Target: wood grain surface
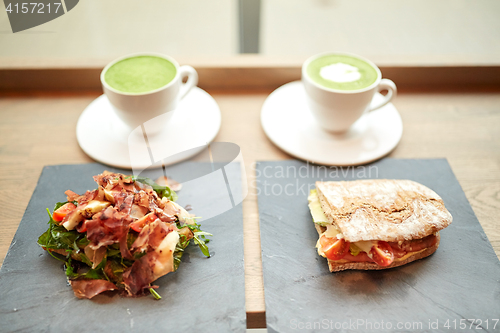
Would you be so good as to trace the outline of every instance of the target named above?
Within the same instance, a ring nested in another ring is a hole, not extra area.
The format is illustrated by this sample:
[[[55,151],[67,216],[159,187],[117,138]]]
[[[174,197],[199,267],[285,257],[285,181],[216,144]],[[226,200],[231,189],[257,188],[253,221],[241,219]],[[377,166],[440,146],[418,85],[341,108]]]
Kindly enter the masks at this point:
[[[396,158],[447,158],[478,218],[497,254],[500,258],[500,143],[500,93],[495,92],[473,93],[427,92],[399,94],[394,102],[403,119],[404,131],[401,142],[389,156]],[[0,98],[0,206],[0,222],[2,229],[0,236],[0,263],[3,261],[44,165],[85,163],[93,161],[80,149],[76,139],[75,128],[79,116],[84,109],[98,94],[44,94],[18,96],[4,96]],[[249,187],[249,193],[243,205],[245,242],[244,246],[245,262],[246,307],[249,327],[265,327],[265,310],[260,243],[258,210],[255,186],[255,162],[261,160],[276,160],[292,158],[270,143],[260,125],[260,110],[269,92],[243,93],[209,91],[214,97],[222,110],[222,128],[215,141],[229,141],[241,146]]]

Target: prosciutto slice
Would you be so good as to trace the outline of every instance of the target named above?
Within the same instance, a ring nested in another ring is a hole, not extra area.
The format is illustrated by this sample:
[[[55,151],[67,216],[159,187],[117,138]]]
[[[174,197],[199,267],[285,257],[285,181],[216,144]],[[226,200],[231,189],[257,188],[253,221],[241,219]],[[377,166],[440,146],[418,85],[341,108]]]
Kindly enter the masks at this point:
[[[146,288],[150,287],[150,283],[174,270],[174,264],[173,255],[179,239],[179,235],[174,224],[169,226],[157,219],[153,222],[145,226],[134,243],[132,243],[131,252],[148,252],[134,263],[123,275],[123,281],[126,290],[131,296],[140,293]]]
[[[95,198],[98,193],[98,190],[88,191],[83,195],[79,195],[74,192],[70,190],[68,190],[64,193],[67,195],[67,200],[71,202],[73,201],[77,201],[79,206],[87,203]]]
[[[85,204],[86,204],[95,198],[98,192],[97,190],[92,190],[94,191],[86,191],[86,193],[79,197],[77,200],[79,206]]]
[[[96,279],[82,279],[80,280],[70,280],[71,285],[74,293],[76,297],[81,298],[85,298],[90,299],[99,294],[105,291],[114,290],[118,289],[114,284],[106,280]]]
[[[145,252],[148,248],[155,249],[159,246],[162,241],[171,230],[178,229],[173,225],[169,226],[157,219],[149,224],[145,225],[138,237],[134,242],[131,247],[131,251]]]
[[[144,289],[149,287],[151,282],[152,282],[156,279],[153,272],[153,267],[159,255],[157,252],[149,252],[134,263],[123,275],[123,283],[128,294],[131,296],[140,294]]]
[[[130,215],[131,210],[134,198],[134,195],[132,194],[127,196],[126,196],[123,201],[120,205],[116,205],[118,206],[118,211],[125,214]]]
[[[67,196],[67,201],[72,202],[72,201],[76,201],[76,199],[80,197],[80,195],[70,190],[68,190],[64,192]]]
[[[84,250],[84,252],[87,257],[92,263],[92,268],[94,269],[101,263],[104,258],[106,254],[106,247],[99,247],[98,249],[94,249],[87,245]]]
[[[94,215],[92,220],[86,221],[87,235],[87,239],[90,241],[89,246],[94,249],[97,249],[102,246],[110,245],[119,241],[128,231],[128,226],[132,220],[132,218],[124,213],[117,211],[114,207],[110,206],[105,209],[105,210]]]
[[[150,205],[149,200],[150,202],[150,197],[144,190],[140,190],[139,192],[135,194],[134,199],[134,203],[139,206],[149,209]]]
[[[116,173],[112,173],[108,171],[105,171],[101,174],[93,177],[94,181],[107,190],[123,191],[128,192],[135,192],[134,182],[131,177],[128,177],[122,174]]]

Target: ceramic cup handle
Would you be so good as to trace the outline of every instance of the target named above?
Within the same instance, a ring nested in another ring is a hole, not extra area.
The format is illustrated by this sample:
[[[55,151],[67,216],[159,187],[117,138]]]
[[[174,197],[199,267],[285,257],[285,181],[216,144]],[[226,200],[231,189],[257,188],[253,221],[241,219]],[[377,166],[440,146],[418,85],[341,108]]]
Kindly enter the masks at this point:
[[[396,86],[394,82],[388,79],[382,79],[378,87],[377,88],[377,92],[384,91],[382,90],[386,90],[388,91],[387,95],[383,96],[383,100],[376,105],[371,107],[370,107],[369,111],[372,111],[378,109],[383,106],[390,102],[392,98],[396,96],[397,92],[397,90]]]
[[[194,87],[198,84],[198,74],[194,68],[190,66],[184,65],[179,68],[181,80],[182,80],[183,82],[184,78],[188,78],[186,82],[181,84],[180,93],[180,99],[181,99]]]

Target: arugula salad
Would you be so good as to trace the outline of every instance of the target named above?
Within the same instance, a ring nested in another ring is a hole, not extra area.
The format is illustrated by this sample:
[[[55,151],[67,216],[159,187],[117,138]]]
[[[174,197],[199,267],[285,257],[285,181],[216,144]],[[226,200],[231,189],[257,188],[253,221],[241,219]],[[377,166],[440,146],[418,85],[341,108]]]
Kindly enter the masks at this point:
[[[177,195],[169,186],[162,186],[147,178],[130,176],[105,171],[101,174],[93,177],[98,187],[81,195],[70,190],[66,191],[67,201],[56,204],[52,213],[47,209],[49,215],[48,230],[39,237],[38,244],[55,258],[64,262],[66,275],[76,297],[89,299],[104,291],[119,290],[123,296],[134,297],[150,293],[157,299],[161,298],[152,284],[158,278],[176,270],[179,266],[183,252],[193,239],[205,256],[210,257],[207,245],[209,233],[202,232],[195,216],[176,203]]]

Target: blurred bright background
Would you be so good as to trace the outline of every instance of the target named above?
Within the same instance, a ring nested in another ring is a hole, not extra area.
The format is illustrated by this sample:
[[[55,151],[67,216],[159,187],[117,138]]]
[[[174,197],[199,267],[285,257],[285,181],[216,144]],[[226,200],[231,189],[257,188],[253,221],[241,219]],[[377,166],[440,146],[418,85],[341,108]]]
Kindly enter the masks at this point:
[[[113,58],[128,53],[148,51],[165,53],[177,57],[210,57],[232,56],[242,53],[258,53],[265,56],[288,57],[303,57],[323,51],[340,51],[356,53],[372,59],[377,62],[401,64],[468,64],[490,65],[500,63],[500,1],[494,0],[378,0],[209,0],[172,0],[152,1],[120,0],[86,0],[79,2],[76,7],[59,18],[28,30],[12,33],[6,12],[0,12],[0,59],[40,59],[51,58],[74,59]]]

